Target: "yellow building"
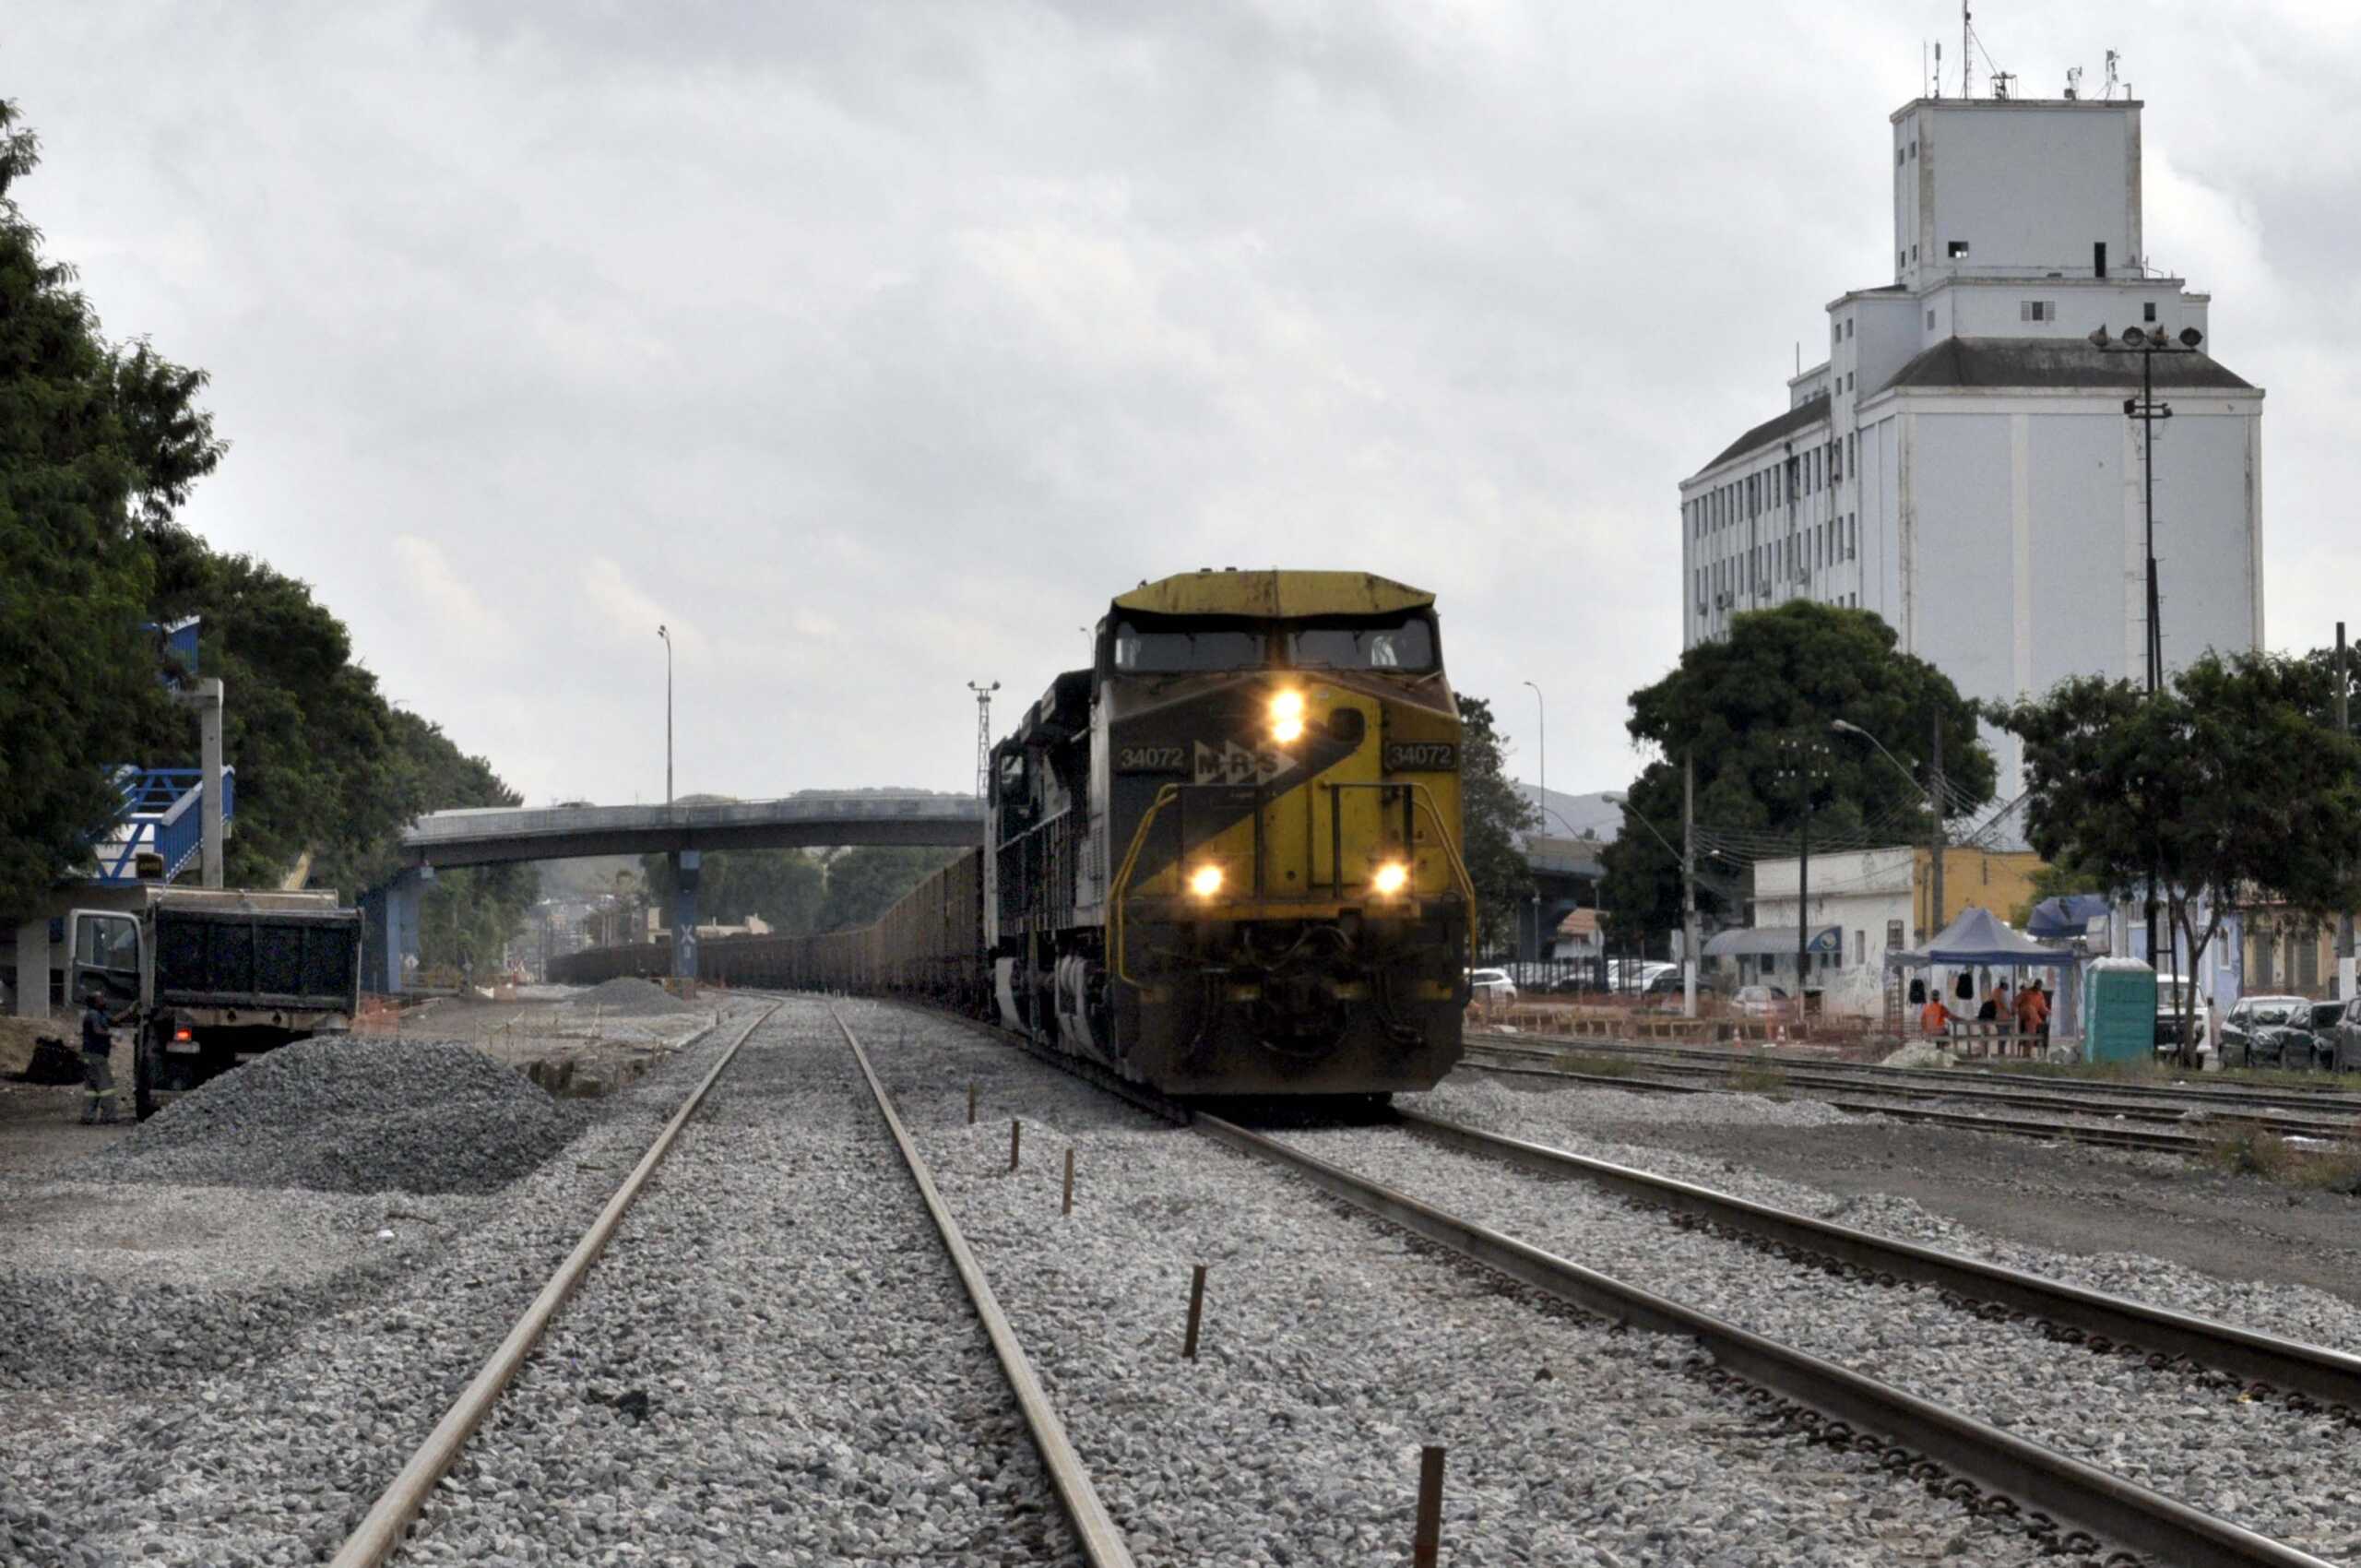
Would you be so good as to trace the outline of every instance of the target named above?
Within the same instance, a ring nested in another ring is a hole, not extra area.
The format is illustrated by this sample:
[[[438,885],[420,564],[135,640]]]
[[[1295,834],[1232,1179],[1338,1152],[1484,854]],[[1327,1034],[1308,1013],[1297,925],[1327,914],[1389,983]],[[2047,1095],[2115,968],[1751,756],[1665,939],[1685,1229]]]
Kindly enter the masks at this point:
[[[1928,941],[1967,909],[1979,907],[2006,922],[2017,923],[2019,915],[2036,901],[2035,878],[2049,868],[2039,855],[2030,850],[1995,851],[1966,848],[1947,848],[1944,857],[1944,886],[1941,911],[1935,911],[1931,849],[1922,846],[1916,850],[1913,876],[1913,943]]]

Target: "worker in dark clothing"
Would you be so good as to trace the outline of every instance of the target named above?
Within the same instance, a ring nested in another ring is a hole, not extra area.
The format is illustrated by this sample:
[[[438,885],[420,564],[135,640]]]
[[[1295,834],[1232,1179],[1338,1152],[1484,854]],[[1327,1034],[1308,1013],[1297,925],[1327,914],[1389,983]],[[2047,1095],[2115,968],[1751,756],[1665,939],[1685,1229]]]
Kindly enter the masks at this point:
[[[113,1046],[113,1024],[103,994],[93,991],[87,998],[81,1033],[82,1061],[89,1099],[81,1120],[84,1124],[116,1123],[115,1090],[111,1062]]]

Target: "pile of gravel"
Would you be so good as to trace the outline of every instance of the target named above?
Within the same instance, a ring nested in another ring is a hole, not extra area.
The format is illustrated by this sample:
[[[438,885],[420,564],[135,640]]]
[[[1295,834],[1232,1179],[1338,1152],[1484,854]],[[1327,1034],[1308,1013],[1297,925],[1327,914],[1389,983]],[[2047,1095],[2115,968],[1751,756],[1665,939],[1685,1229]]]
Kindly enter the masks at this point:
[[[603,982],[570,998],[570,1004],[578,1008],[597,1007],[608,1015],[623,1017],[644,1017],[687,1014],[698,1011],[649,980],[635,977],[619,977]]]
[[[246,1187],[292,1187],[339,1193],[483,1194],[498,1190],[535,1169],[575,1136],[585,1122],[581,1111],[559,1102],[512,1068],[469,1046],[454,1042],[346,1039],[320,1038],[290,1044],[223,1075],[174,1102],[122,1140],[71,1168],[74,1178]]]

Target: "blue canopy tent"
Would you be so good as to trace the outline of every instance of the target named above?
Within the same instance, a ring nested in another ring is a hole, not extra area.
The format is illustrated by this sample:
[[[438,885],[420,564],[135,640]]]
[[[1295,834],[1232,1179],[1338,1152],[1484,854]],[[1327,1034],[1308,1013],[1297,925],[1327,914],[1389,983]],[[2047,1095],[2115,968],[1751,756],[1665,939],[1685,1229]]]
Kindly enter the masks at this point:
[[[2077,938],[2085,935],[2093,920],[2104,919],[2111,913],[2111,901],[2102,894],[2066,895],[2041,900],[2031,911],[2026,930],[2028,935],[2042,939]]]
[[[2075,953],[2038,943],[2007,926],[1986,909],[1972,908],[1964,911],[1922,950],[1890,952],[1885,962],[1890,969],[1938,966],[1949,968],[2070,968],[2079,961]]]

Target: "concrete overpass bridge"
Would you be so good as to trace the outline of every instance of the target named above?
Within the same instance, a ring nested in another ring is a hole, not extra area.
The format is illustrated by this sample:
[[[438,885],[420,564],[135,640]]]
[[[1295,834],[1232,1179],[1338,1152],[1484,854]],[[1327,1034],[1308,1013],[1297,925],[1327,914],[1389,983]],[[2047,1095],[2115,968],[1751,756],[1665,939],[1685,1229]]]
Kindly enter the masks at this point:
[[[367,978],[389,992],[402,990],[403,956],[418,951],[418,897],[439,868],[618,855],[666,854],[671,861],[677,894],[672,913],[674,973],[694,977],[696,964],[697,873],[702,852],[742,849],[855,846],[977,846],[982,842],[983,802],[972,797],[878,790],[806,791],[770,801],[681,802],[658,805],[477,808],[433,813],[414,821],[399,837],[404,869],[389,885],[363,897],[373,923],[386,932],[383,970]]]

